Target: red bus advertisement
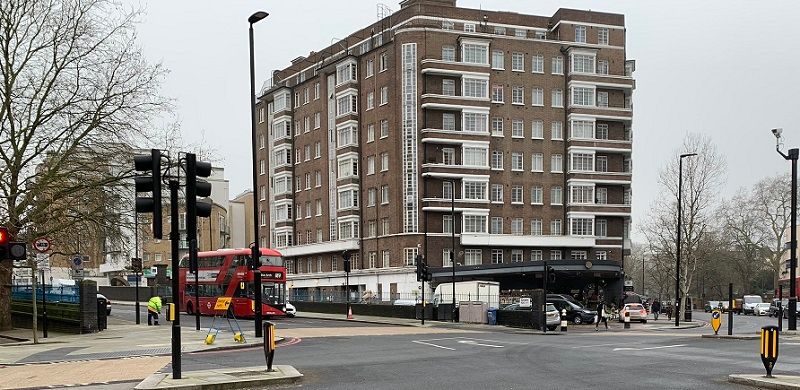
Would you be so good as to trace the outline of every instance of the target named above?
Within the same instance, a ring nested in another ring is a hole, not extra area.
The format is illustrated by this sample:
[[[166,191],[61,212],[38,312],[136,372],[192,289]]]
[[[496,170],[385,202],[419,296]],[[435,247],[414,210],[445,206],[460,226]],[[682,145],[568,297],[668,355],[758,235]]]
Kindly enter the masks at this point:
[[[254,273],[248,266],[251,255],[251,249],[220,249],[215,251],[198,252],[198,267],[197,284],[195,280],[195,274],[189,271],[189,260],[187,255],[181,259],[179,277],[179,298],[182,306],[188,314],[194,314],[197,308],[202,315],[217,315],[213,309],[218,297],[232,297],[231,306],[235,317],[253,317],[255,313],[254,286]],[[264,317],[285,316],[286,290],[286,270],[280,253],[271,249],[261,248],[260,267],[262,278],[262,313]],[[199,292],[198,304],[195,303],[195,291]]]

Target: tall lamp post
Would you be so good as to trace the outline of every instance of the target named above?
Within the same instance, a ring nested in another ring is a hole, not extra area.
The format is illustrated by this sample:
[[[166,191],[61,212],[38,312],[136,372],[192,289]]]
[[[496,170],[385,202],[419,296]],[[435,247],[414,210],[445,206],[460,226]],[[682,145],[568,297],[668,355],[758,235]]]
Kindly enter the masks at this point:
[[[256,121],[256,113],[254,51],[253,24],[254,24],[270,15],[267,12],[257,11],[248,18],[249,28],[249,50],[250,72],[250,92],[249,99],[251,103],[251,119],[252,174],[253,196],[253,223],[254,241],[251,254],[252,258],[251,268],[253,268],[254,282],[255,314],[255,337],[262,337],[262,301],[259,240],[259,217],[258,207],[259,201],[257,179],[258,171]]]
[[[695,153],[686,153],[680,155],[679,162],[679,180],[678,203],[677,235],[676,246],[676,273],[675,296],[675,326],[679,326],[680,312],[681,307],[680,302],[680,273],[681,251],[681,245],[682,239],[681,235],[682,221],[682,162],[684,158],[698,155]]]
[[[782,128],[775,128],[771,130],[776,139],[776,151],[785,159],[791,161],[791,221],[790,254],[790,273],[789,290],[788,313],[788,330],[796,330],[796,324],[797,320],[796,311],[797,304],[796,285],[797,249],[797,222],[796,218],[797,214],[797,163],[800,152],[797,148],[789,149],[787,155],[781,151],[781,140]]]

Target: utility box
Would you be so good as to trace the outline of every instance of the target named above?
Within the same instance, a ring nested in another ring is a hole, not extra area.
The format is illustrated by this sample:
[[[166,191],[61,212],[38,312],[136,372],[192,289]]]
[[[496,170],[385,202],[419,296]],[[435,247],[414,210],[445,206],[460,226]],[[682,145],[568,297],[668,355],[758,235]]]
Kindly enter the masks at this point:
[[[488,305],[486,302],[478,301],[463,301],[459,303],[459,322],[470,323],[474,323],[487,324],[487,317]]]

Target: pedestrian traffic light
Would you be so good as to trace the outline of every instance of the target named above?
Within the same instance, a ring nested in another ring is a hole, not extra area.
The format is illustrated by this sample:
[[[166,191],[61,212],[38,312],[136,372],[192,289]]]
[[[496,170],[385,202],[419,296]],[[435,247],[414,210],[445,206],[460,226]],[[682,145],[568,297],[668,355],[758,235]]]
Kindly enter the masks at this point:
[[[0,227],[0,260],[4,260],[8,258],[8,245],[10,240],[8,228],[4,227]]]
[[[342,254],[343,262],[343,266],[345,273],[350,273],[351,271],[351,256],[349,252],[345,250]]]
[[[432,274],[429,269],[427,262],[423,260],[423,280],[427,282],[431,282],[432,280]]]
[[[134,177],[135,189],[136,193],[135,208],[137,213],[153,213],[153,218],[152,228],[154,239],[162,239],[163,234],[162,221],[161,182],[161,152],[157,149],[152,149],[150,155],[139,155],[134,157],[134,162],[135,170],[144,173]],[[138,196],[139,192],[152,192],[152,197]],[[145,175],[147,171],[151,171],[149,175]]]

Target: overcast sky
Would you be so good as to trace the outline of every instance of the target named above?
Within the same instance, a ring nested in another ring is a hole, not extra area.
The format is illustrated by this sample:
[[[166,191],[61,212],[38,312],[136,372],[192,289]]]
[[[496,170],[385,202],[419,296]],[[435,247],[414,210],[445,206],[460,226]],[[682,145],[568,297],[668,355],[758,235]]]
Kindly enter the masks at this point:
[[[658,170],[670,159],[676,159],[676,149],[687,132],[709,134],[727,161],[729,171],[721,195],[728,197],[743,186],[751,186],[762,177],[786,171],[791,167],[774,152],[774,139],[769,129],[783,126],[787,147],[800,147],[800,109],[791,96],[800,90],[800,31],[796,30],[800,1],[672,1],[668,3],[644,1],[458,0],[458,6],[550,16],[560,7],[624,13],[627,31],[627,57],[637,61],[637,88],[634,93],[634,147],[633,210],[634,238],[641,238],[637,231],[658,191]],[[143,2],[147,14],[139,28],[139,42],[150,61],[160,61],[171,71],[163,87],[164,94],[175,99],[183,133],[190,142],[203,138],[215,147],[230,183],[231,197],[251,187],[251,169],[247,17],[256,10],[268,11],[270,16],[255,26],[257,91],[273,69],[283,68],[294,58],[326,47],[334,36],[340,38],[377,20],[376,1],[352,0],[250,1],[171,0]],[[395,12],[400,2],[384,2]]]

